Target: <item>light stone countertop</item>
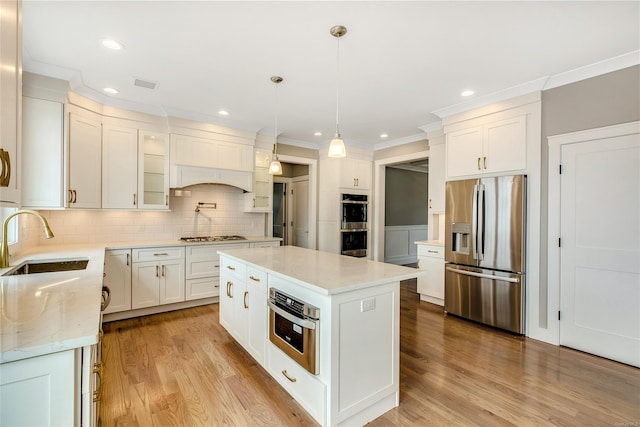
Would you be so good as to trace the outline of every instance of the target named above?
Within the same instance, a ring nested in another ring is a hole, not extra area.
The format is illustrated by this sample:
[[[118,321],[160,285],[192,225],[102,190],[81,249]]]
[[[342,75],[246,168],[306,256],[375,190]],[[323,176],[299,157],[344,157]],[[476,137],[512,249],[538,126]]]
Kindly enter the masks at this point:
[[[218,251],[218,253],[269,271],[275,275],[287,279],[315,292],[325,295],[329,295],[352,291],[395,281],[399,281],[418,277],[426,274],[423,270],[391,264],[373,261],[363,258],[357,258],[292,246],[243,249],[231,249]]]
[[[116,242],[99,244],[63,245],[44,245],[32,248],[11,261],[11,267],[0,269],[0,363],[4,363],[85,346],[97,343],[101,319],[100,307],[103,278],[105,249],[115,249],[223,244],[280,241],[280,238],[252,236],[246,240],[186,243],[179,240]],[[26,260],[51,260],[88,257],[89,261],[86,269],[82,270],[10,276],[1,276]]]
[[[0,275],[8,271],[25,260],[47,260],[76,258],[89,259],[86,270],[81,270],[11,276],[0,276],[0,362],[4,363],[85,346],[97,343],[100,325],[100,310],[105,245],[79,246],[75,245],[62,247],[48,246],[41,246],[30,251],[13,261],[10,268],[0,269]]]

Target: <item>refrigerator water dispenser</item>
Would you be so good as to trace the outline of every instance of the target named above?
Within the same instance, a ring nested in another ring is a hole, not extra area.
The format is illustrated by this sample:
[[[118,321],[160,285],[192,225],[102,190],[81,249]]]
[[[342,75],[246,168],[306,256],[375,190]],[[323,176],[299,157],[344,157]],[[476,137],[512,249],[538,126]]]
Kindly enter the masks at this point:
[[[469,255],[470,251],[469,249],[470,237],[470,233],[471,227],[469,223],[452,223],[451,229],[452,231],[452,252],[462,254]]]

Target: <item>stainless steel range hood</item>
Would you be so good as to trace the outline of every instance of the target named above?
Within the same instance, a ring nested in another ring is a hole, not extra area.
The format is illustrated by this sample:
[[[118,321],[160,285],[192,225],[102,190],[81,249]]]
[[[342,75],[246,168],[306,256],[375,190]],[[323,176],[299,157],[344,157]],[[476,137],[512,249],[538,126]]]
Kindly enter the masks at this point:
[[[243,171],[227,170],[223,169],[182,165],[172,165],[170,173],[170,188],[181,188],[192,185],[201,184],[224,184],[240,188],[248,192],[253,192],[253,177],[251,172]]]

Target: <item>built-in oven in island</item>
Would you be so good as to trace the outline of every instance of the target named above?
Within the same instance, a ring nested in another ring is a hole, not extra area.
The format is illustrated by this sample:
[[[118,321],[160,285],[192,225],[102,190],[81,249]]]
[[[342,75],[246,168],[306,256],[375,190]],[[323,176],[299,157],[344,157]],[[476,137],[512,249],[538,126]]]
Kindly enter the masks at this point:
[[[315,375],[319,373],[319,334],[318,330],[319,320],[319,309],[301,301],[275,288],[269,288],[269,340],[277,347],[308,371]]]

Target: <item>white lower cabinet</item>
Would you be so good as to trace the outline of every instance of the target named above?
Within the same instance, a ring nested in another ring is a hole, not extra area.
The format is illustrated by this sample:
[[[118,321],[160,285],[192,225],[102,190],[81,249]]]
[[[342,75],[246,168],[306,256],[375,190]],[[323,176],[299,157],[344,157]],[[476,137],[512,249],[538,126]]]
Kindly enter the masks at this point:
[[[279,349],[272,345],[268,345],[268,352],[266,369],[279,384],[287,390],[310,414],[315,420],[324,420],[325,416],[325,409],[327,404],[326,389],[326,385],[308,372]]]
[[[426,274],[417,278],[417,291],[420,295],[421,300],[444,306],[444,246],[440,243],[426,243],[416,242],[418,254],[418,267],[426,272]]]
[[[222,259],[222,270],[220,274],[220,280],[222,291],[220,298],[220,322],[231,334],[260,364],[264,365],[265,355],[265,348],[267,333],[267,272],[246,266],[233,260]]]
[[[131,271],[131,249],[123,249],[121,250],[105,250],[105,256],[104,279],[104,285],[108,287],[110,292],[110,302],[103,314],[127,311],[132,309],[131,296],[131,282],[132,278]]]
[[[164,247],[160,248],[133,249],[132,287],[132,309],[136,309],[180,302],[185,300],[185,274],[184,247]]]
[[[186,283],[185,300],[189,301],[197,299],[219,296],[220,290],[220,282],[219,278],[220,272],[220,262],[217,250],[249,247],[246,243],[236,244],[196,245],[186,246]]]
[[[98,425],[101,382],[101,364],[99,344],[63,351],[6,363],[0,365],[0,426],[72,426],[93,427]]]

